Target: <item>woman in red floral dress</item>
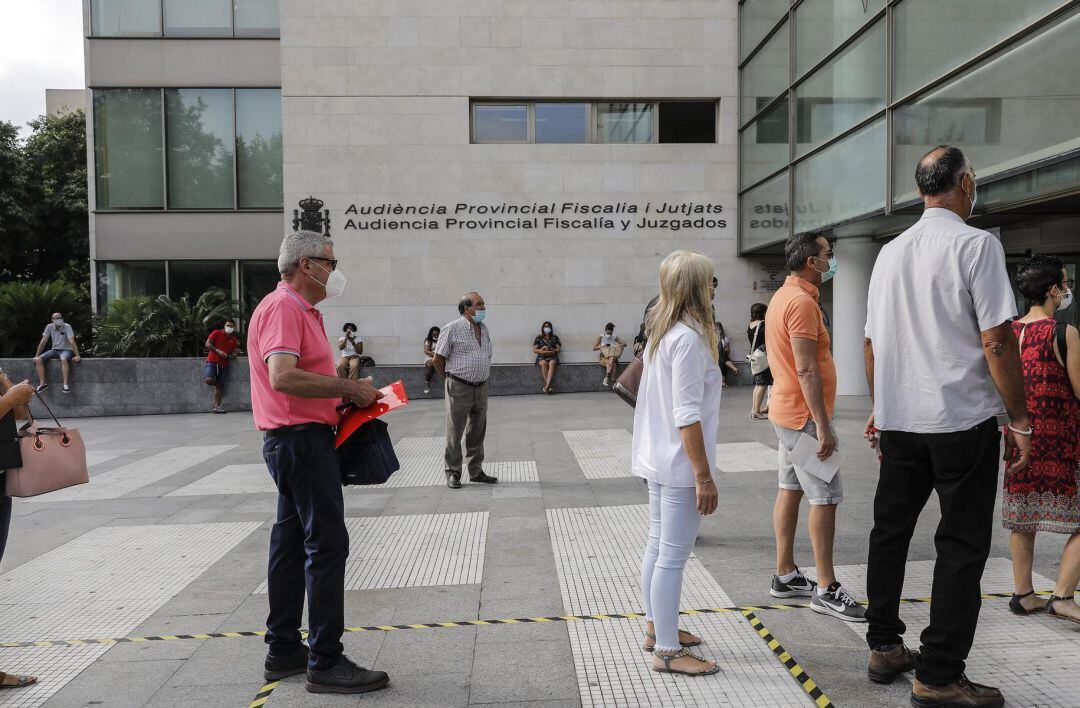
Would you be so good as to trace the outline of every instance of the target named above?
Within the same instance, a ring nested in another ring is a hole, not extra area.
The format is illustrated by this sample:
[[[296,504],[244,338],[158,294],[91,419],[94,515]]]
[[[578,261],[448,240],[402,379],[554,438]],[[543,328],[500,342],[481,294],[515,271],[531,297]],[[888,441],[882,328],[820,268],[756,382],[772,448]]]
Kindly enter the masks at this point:
[[[1042,610],[1053,617],[1080,623],[1080,608],[1072,598],[1080,576],[1080,335],[1076,328],[1054,320],[1055,312],[1070,306],[1073,297],[1061,259],[1040,254],[1022,262],[1017,273],[1018,286],[1030,306],[1028,314],[1012,324],[1020,345],[1028,409],[1033,431],[1030,465],[1017,472],[1005,472],[1002,511],[1004,526],[1012,531],[1010,542],[1015,588],[1009,609],[1023,615]],[[1033,594],[1032,569],[1035,534],[1039,531],[1068,534],[1053,596],[1045,602]]]

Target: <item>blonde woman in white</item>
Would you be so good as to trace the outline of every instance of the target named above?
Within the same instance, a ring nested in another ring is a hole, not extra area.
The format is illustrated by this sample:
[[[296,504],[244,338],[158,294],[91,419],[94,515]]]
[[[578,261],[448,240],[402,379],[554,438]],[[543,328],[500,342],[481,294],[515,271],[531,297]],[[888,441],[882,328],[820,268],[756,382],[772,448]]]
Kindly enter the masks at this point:
[[[644,553],[641,584],[647,621],[643,648],[652,653],[652,668],[656,671],[700,676],[718,672],[716,661],[707,660],[687,649],[701,644],[702,639],[678,628],[683,569],[696,540],[701,517],[715,512],[719,499],[712,476],[723,377],[716,361],[717,339],[711,308],[713,264],[705,255],[689,251],[675,251],[660,264],[660,297],[648,315],[645,324],[648,341],[644,355],[644,367],[635,410],[632,456],[633,472],[649,482],[650,518],[648,542]]]

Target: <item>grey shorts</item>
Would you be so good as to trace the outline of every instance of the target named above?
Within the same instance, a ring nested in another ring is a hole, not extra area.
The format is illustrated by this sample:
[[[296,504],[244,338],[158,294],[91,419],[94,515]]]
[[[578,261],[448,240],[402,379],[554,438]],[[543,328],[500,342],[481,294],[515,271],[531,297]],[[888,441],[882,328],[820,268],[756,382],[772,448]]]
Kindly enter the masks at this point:
[[[816,425],[813,420],[808,420],[807,424],[800,430],[789,429],[773,424],[778,438],[779,488],[787,490],[802,491],[811,505],[838,505],[843,499],[841,474],[839,470],[829,483],[795,466],[790,459],[790,453],[798,441],[800,433],[805,433],[817,439]]]

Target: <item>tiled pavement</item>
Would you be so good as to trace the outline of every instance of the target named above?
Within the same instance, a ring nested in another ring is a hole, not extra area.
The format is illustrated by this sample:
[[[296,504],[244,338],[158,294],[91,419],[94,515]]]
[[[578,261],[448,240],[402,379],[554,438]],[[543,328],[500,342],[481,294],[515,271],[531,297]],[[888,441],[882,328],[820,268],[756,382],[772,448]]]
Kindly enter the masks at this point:
[[[493,398],[485,470],[502,478],[500,484],[445,488],[440,461],[442,408],[439,401],[418,401],[388,418],[403,468],[384,486],[346,490],[346,513],[353,546],[347,573],[347,625],[344,643],[353,659],[391,673],[391,688],[362,698],[312,696],[293,678],[276,686],[265,705],[536,706],[618,705],[813,706],[808,694],[739,612],[687,615],[683,625],[705,637],[702,652],[718,660],[724,670],[714,677],[690,679],[652,673],[640,648],[641,620],[632,618],[473,625],[469,620],[639,613],[637,577],[645,529],[645,487],[628,470],[632,410],[610,394]],[[260,440],[247,414],[78,420],[89,449],[91,485],[16,503],[12,537],[0,571],[0,643],[260,631],[266,616],[265,553],[276,497],[260,459]],[[0,670],[36,672],[43,682],[35,689],[0,692],[0,706],[245,706],[259,692],[263,645],[259,637],[226,637],[0,648]],[[772,564],[771,512],[776,456],[771,425],[747,420],[748,391],[725,392],[717,456],[721,506],[704,524],[684,580],[683,607],[692,609],[772,603],[766,591]],[[987,600],[968,672],[978,681],[1001,684],[1015,706],[1072,706],[1080,692],[1080,633],[1045,618],[1013,618],[1002,600]],[[836,706],[906,705],[908,683],[884,687],[867,684],[861,629],[799,609],[757,611],[764,624]],[[872,457],[859,441],[866,401],[843,400],[837,422],[847,461],[836,551],[840,577],[861,597],[875,473]],[[936,510],[928,509],[913,542],[906,596],[927,596]],[[1007,534],[998,529],[983,590],[1008,590]],[[1062,540],[1046,534],[1037,547],[1038,586],[1049,587]],[[904,606],[912,643],[929,615],[925,603]],[[381,631],[370,627],[452,622],[451,626]],[[814,564],[802,529],[797,550],[804,566]]]

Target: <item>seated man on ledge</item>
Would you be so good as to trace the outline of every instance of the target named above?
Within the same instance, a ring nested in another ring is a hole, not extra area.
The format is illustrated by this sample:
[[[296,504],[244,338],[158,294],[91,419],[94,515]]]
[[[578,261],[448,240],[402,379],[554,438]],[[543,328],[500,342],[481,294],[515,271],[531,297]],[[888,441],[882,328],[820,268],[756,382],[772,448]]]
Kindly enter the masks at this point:
[[[62,367],[63,393],[70,393],[69,381],[70,377],[70,362],[79,363],[81,359],[73,329],[70,324],[65,323],[61,313],[57,312],[51,315],[52,322],[45,329],[38,345],[34,359],[39,381],[38,391],[43,391],[49,386],[45,381],[45,361],[60,358]],[[47,344],[49,349],[45,350]]]

